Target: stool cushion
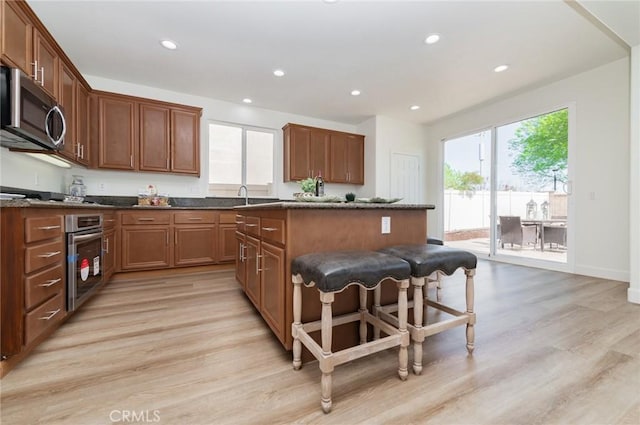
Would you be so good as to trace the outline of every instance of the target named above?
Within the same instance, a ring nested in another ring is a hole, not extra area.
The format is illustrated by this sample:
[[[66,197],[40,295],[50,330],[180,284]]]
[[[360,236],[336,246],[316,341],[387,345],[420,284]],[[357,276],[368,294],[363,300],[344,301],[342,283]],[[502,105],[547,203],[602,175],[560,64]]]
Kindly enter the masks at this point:
[[[422,245],[401,245],[389,247],[379,251],[384,253],[397,256],[407,261],[411,266],[411,274],[415,277],[427,277],[437,270],[449,275],[453,274],[458,268],[475,269],[477,265],[477,257],[473,254],[464,250],[431,244],[426,244]]]
[[[441,245],[441,246],[443,245],[443,241],[440,239],[435,238],[431,237],[427,237],[427,244]]]
[[[396,280],[402,280],[409,279],[411,271],[410,265],[399,257],[371,251],[333,251],[308,254],[297,257],[291,262],[291,271],[293,275],[300,274],[305,284],[314,283],[321,292],[339,292],[351,283],[356,282],[368,288],[373,288],[386,278],[392,278]]]

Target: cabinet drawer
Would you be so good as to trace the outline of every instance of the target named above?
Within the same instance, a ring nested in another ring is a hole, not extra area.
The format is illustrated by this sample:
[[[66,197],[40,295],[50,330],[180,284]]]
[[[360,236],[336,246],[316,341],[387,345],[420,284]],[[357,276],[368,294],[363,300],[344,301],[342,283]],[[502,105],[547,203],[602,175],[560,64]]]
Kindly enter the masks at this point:
[[[246,233],[252,235],[256,236],[260,236],[260,218],[258,217],[245,217],[245,229]]]
[[[66,315],[65,306],[64,292],[61,291],[51,299],[29,313],[25,314],[25,345],[29,344],[45,330],[52,325],[58,322]]]
[[[262,239],[274,242],[281,244],[285,244],[285,223],[283,219],[262,218],[262,223],[260,227],[260,234]]]
[[[199,224],[203,223],[210,224],[215,224],[217,217],[218,213],[214,211],[183,211],[179,212],[174,212],[174,224]]]
[[[65,279],[64,272],[64,266],[61,264],[26,278],[25,283],[25,308],[28,310],[58,292],[64,292]]]
[[[237,215],[233,212],[220,212],[219,219],[219,223],[222,224],[235,224]]]
[[[114,213],[103,213],[103,228],[106,229],[111,229],[115,227],[116,225],[116,214]]]
[[[246,217],[242,215],[235,215],[235,219],[236,229],[238,232],[245,233],[246,231]]]
[[[137,211],[135,212],[131,212],[123,213],[121,217],[122,220],[121,225],[143,225],[147,224],[151,225],[164,224],[170,224],[170,212],[166,211]]]
[[[62,237],[60,240],[26,248],[25,263],[25,273],[29,273],[49,265],[58,264],[65,264],[63,263],[65,249]]]
[[[55,215],[57,216],[43,217],[34,217],[25,219],[25,242],[27,243],[54,238],[64,233],[63,219],[63,215]]]

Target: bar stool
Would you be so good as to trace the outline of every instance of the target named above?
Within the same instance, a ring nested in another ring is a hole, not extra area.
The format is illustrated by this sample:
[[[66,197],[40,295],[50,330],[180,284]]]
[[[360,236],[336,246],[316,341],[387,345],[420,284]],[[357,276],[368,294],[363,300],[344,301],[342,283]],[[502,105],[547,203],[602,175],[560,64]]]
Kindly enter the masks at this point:
[[[399,345],[399,377],[404,381],[407,377],[409,334],[407,330],[407,293],[411,268],[407,262],[397,257],[377,252],[363,251],[337,251],[303,255],[294,259],[291,264],[292,281],[294,285],[292,334],[293,338],[293,367],[296,371],[302,366],[301,353],[303,344],[319,362],[319,367],[322,372],[321,385],[321,407],[326,414],[331,411],[332,374],[335,366]],[[397,282],[398,290],[398,319],[395,327],[370,314],[367,308],[367,290],[380,288],[382,280],[391,279]],[[331,351],[332,337],[332,326],[359,321],[360,345],[335,352]],[[332,318],[332,304],[335,294],[354,284],[359,285],[359,311]],[[302,284],[308,287],[317,286],[322,306],[320,321],[301,323],[302,311]],[[384,338],[367,342],[367,323],[382,329],[388,336]],[[321,346],[310,337],[309,332],[321,331]]]
[[[432,244],[422,245],[402,245],[386,248],[379,251],[390,255],[394,255],[407,261],[411,267],[411,283],[414,290],[412,303],[414,314],[414,323],[408,325],[414,348],[414,358],[413,369],[415,374],[419,375],[422,371],[422,344],[426,337],[460,325],[466,324],[467,350],[472,354],[474,347],[476,315],[473,311],[474,299],[474,277],[477,264],[477,257],[473,254],[463,250]],[[435,273],[443,273],[451,276],[458,268],[463,268],[466,276],[466,311],[462,312],[443,304],[439,300],[435,302],[429,299],[427,293],[423,293],[423,288]],[[380,306],[380,292],[376,290],[374,297],[373,314],[393,324],[398,322],[397,318],[389,313],[395,312],[395,305]],[[454,316],[454,318],[428,325],[426,321],[426,313],[427,305]],[[380,333],[374,328],[374,338]]]

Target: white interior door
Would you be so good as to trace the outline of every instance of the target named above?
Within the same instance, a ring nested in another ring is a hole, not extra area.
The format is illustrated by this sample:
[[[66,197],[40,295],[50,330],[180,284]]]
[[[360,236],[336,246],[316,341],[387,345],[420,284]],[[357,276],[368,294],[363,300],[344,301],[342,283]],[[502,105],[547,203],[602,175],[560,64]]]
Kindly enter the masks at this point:
[[[419,159],[418,155],[413,155],[397,153],[391,153],[390,192],[390,197],[395,198],[403,198],[403,203],[416,204],[421,203],[421,196],[420,196],[422,185],[421,186]]]

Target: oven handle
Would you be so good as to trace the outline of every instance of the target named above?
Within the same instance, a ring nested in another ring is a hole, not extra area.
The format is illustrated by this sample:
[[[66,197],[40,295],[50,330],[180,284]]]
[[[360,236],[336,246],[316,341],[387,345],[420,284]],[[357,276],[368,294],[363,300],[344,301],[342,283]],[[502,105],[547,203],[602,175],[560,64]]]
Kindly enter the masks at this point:
[[[103,234],[101,231],[100,232],[83,235],[71,235],[73,243],[74,242],[78,242],[90,240],[95,239],[102,238]]]

